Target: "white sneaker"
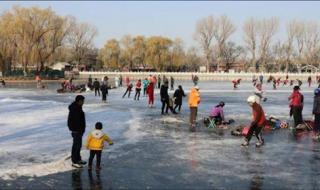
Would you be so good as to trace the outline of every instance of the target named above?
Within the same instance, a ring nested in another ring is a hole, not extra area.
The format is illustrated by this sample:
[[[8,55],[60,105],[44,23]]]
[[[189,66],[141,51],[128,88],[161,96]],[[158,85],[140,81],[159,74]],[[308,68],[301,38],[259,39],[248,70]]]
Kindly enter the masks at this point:
[[[76,168],[83,168],[83,165],[76,163],[72,163],[72,166]]]

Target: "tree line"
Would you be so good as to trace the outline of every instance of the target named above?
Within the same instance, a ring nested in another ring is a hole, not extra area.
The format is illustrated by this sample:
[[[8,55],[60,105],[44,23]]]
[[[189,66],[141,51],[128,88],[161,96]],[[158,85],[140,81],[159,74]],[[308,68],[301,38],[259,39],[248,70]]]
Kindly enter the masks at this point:
[[[197,71],[200,66],[205,66],[207,71],[228,70],[237,65],[241,65],[241,70],[252,71],[272,71],[295,72],[305,65],[319,66],[320,34],[318,22],[293,20],[285,25],[286,36],[280,40],[276,38],[280,28],[279,19],[275,17],[259,19],[253,17],[246,20],[239,29],[226,14],[217,17],[211,16],[200,19],[196,24],[193,38],[198,43],[199,47],[191,47],[186,49],[183,41],[179,38],[173,39],[162,36],[152,36],[148,37],[140,35],[136,36],[125,35],[120,39],[108,39],[101,49],[94,48],[93,42],[98,33],[95,27],[87,23],[80,22],[72,16],[59,16],[50,8],[43,9],[36,7],[26,8],[15,6],[10,10],[3,13],[0,17],[0,70],[5,71],[19,65],[26,71],[31,66],[40,72],[54,63],[60,61],[69,62],[76,66],[81,64],[88,65],[95,69],[122,70],[147,69],[161,71]],[[237,31],[243,31],[242,43],[236,43],[230,39]]]

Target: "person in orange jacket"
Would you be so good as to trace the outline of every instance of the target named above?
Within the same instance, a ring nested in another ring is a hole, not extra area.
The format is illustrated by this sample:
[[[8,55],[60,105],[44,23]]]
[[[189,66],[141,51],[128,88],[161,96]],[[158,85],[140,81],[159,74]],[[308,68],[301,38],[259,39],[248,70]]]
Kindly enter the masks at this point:
[[[248,133],[245,138],[245,142],[241,145],[244,146],[248,146],[252,136],[253,136],[253,133],[255,133],[255,135],[258,140],[258,141],[256,144],[257,147],[259,147],[263,145],[264,143],[264,141],[261,135],[261,132],[265,125],[266,121],[265,115],[263,110],[260,104],[257,103],[257,97],[255,96],[249,96],[247,100],[247,101],[251,108],[252,106],[252,112],[253,120],[251,123]]]
[[[195,130],[195,124],[197,116],[198,106],[200,103],[200,97],[199,88],[200,87],[196,86],[191,89],[191,90],[188,101],[190,110],[190,117],[191,131],[194,132]]]
[[[103,127],[101,122],[97,122],[95,125],[95,130],[89,133],[86,146],[90,151],[89,163],[88,168],[90,171],[92,168],[92,163],[95,156],[96,155],[97,162],[96,165],[96,170],[100,170],[101,168],[100,164],[101,162],[101,158],[102,150],[104,146],[104,141],[106,141],[110,144],[108,145],[113,145],[113,141],[109,138],[107,134],[103,133],[102,129]]]

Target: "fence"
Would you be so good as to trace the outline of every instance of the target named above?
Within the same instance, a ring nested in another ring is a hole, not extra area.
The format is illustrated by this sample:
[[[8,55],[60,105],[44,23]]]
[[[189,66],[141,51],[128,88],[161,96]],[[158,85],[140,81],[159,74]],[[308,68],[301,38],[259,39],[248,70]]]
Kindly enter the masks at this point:
[[[288,74],[289,79],[296,80],[294,79],[306,80],[310,75],[314,80],[318,73],[243,73],[211,73],[189,72],[110,72],[86,71],[84,72],[79,72],[79,79],[87,79],[91,75],[92,78],[97,78],[101,79],[102,77],[107,76],[111,78],[122,75],[122,77],[128,77],[132,79],[141,79],[146,77],[150,75],[154,75],[158,76],[159,75],[163,76],[164,75],[168,77],[172,76],[177,80],[191,80],[191,75],[197,75],[199,78],[199,80],[206,81],[210,80],[221,81],[231,81],[240,78],[244,81],[251,81],[254,74],[257,78],[261,75],[263,75],[265,81],[271,75],[277,78],[281,77],[283,80]]]

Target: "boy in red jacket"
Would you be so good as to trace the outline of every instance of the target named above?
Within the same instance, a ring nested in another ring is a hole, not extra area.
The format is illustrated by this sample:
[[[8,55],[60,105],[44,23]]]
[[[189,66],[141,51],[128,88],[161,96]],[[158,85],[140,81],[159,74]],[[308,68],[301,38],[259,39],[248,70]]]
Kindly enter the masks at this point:
[[[135,101],[137,99],[139,102],[140,92],[141,94],[141,90],[142,86],[141,88],[142,84],[140,79],[139,79],[136,84],[136,91],[134,99]]]
[[[247,100],[247,101],[251,108],[252,106],[252,112],[253,120],[250,126],[250,128],[246,137],[245,138],[245,142],[241,145],[244,146],[248,146],[250,141],[253,134],[253,132],[258,140],[258,141],[256,144],[257,147],[259,147],[263,145],[264,143],[264,141],[261,135],[261,132],[263,128],[265,125],[266,120],[264,112],[260,104],[257,103],[257,97],[255,96],[250,96]]]
[[[293,116],[294,120],[294,127],[295,127],[299,124],[303,123],[302,113],[303,107],[303,99],[304,99],[303,95],[299,92],[300,88],[299,86],[294,86],[293,91],[293,92],[288,98],[288,99],[290,102],[289,106],[290,108],[290,116],[294,115]]]

